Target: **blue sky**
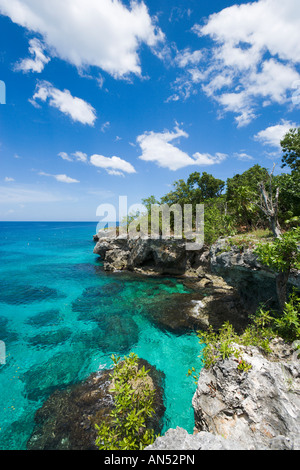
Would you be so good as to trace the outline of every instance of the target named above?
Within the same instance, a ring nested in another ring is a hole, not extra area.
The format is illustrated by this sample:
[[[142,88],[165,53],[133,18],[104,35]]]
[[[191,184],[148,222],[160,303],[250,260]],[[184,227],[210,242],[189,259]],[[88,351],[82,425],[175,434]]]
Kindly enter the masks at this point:
[[[0,0],[0,78],[6,85],[6,104],[0,104],[0,220],[4,221],[97,221],[96,209],[102,203],[118,205],[118,196],[127,196],[129,205],[141,202],[142,198],[155,194],[158,198],[170,190],[174,181],[187,178],[192,171],[205,171],[225,180],[257,163],[268,168],[277,163],[277,172],[281,172],[279,142],[288,129],[299,125],[300,96],[300,0],[260,0],[256,2],[209,0],[162,1],[75,0]]]

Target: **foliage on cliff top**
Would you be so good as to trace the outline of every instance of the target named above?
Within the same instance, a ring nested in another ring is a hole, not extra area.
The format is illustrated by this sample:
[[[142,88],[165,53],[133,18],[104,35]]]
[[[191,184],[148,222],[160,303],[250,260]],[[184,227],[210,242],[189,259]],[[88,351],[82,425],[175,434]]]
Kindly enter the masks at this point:
[[[236,174],[225,182],[205,172],[193,172],[186,180],[180,179],[173,184],[173,189],[159,200],[153,195],[142,201],[149,211],[151,204],[165,205],[177,205],[191,204],[195,208],[196,204],[205,204],[205,244],[210,245],[219,238],[260,229],[269,229],[273,212],[272,204],[276,199],[277,192],[279,194],[278,205],[276,203],[276,222],[281,229],[287,230],[300,224],[300,128],[290,130],[283,139],[281,143],[283,154],[282,160],[283,166],[289,166],[291,172],[276,175],[257,164],[253,166],[241,174]],[[263,204],[266,200],[267,194],[267,207]],[[262,186],[266,192],[262,194]]]

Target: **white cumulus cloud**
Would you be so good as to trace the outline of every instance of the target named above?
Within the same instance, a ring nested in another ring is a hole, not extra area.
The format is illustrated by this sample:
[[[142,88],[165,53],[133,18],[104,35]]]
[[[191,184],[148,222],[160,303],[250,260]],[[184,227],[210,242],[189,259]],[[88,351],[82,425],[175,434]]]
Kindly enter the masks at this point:
[[[22,26],[32,33],[42,36],[43,40],[52,56],[56,56],[80,69],[95,66],[118,78],[131,73],[141,75],[139,52],[141,45],[145,44],[152,48],[165,38],[161,31],[155,24],[155,19],[151,18],[144,2],[132,1],[128,7],[123,4],[121,0],[0,0],[0,13],[7,16],[14,22]]]
[[[259,132],[254,136],[255,140],[259,141],[264,145],[274,147],[280,149],[281,147],[280,143],[288,131],[292,128],[296,128],[297,126],[296,124],[286,120],[282,120],[279,124],[269,127]]]
[[[300,17],[299,0],[260,0],[251,2],[231,6],[209,16],[205,23],[193,25],[193,32],[198,35],[201,40],[203,37],[211,39],[211,45],[205,47],[202,52],[206,60],[203,64],[195,64],[192,75],[187,62],[185,75],[180,77],[173,85],[178,97],[188,98],[194,89],[199,90],[199,83],[202,91],[219,105],[220,114],[230,112],[234,113],[236,122],[238,127],[245,126],[257,117],[259,107],[277,104],[282,106],[295,107],[299,104],[293,97],[295,85],[300,79],[299,69],[300,59]],[[188,94],[181,92],[188,89]]]
[[[46,65],[51,59],[44,54],[44,47],[42,43],[38,39],[34,38],[29,41],[29,52],[33,58],[29,59],[29,58],[21,60],[20,62],[15,65],[15,70],[19,71],[23,71],[24,73],[28,72],[32,72],[41,73]]]
[[[106,169],[107,173],[111,175],[124,176],[124,173],[132,174],[137,172],[136,171],[132,164],[116,156],[110,157],[106,157],[102,155],[95,154],[91,156],[90,161],[91,164],[99,168]]]
[[[137,143],[141,146],[142,154],[139,158],[144,161],[156,163],[159,167],[167,168],[173,171],[192,165],[205,166],[217,164],[222,162],[226,158],[226,154],[218,153],[214,156],[206,153],[203,154],[198,152],[194,153],[192,157],[174,145],[172,142],[182,137],[187,138],[189,137],[187,133],[176,126],[173,132],[167,131],[159,133],[152,132],[147,132],[137,137]]]
[[[43,172],[39,172],[39,175],[43,176],[52,177],[58,181],[58,182],[70,184],[78,183],[81,182],[77,180],[67,176],[68,175],[62,174],[56,175],[50,174]]]
[[[56,88],[50,83],[46,81],[40,81],[36,87],[36,91],[31,101],[33,105],[39,106],[38,101],[48,102],[50,106],[58,109],[64,114],[70,117],[75,122],[79,122],[85,125],[93,126],[97,118],[95,109],[87,102],[80,98],[72,96],[69,90],[64,90],[62,91]]]

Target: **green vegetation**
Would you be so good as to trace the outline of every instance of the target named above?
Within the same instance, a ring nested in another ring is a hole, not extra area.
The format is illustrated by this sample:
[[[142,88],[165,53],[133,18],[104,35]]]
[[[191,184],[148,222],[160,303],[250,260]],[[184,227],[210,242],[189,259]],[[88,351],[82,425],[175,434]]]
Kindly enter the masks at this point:
[[[271,352],[270,341],[277,335],[289,343],[300,339],[300,295],[296,289],[287,297],[287,285],[291,270],[300,268],[300,129],[291,129],[281,143],[283,152],[282,167],[289,166],[291,172],[274,176],[274,167],[271,173],[257,164],[242,174],[228,179],[225,193],[214,198],[215,204],[211,206],[205,219],[205,228],[206,242],[211,243],[221,235],[228,237],[223,251],[228,251],[234,246],[243,251],[248,248],[253,249],[261,262],[276,273],[276,286],[278,301],[280,307],[278,311],[266,309],[264,305],[260,306],[255,315],[250,318],[250,323],[241,335],[237,334],[231,324],[227,322],[217,332],[211,327],[205,332],[199,332],[200,343],[205,345],[203,352],[204,367],[208,368],[214,365],[218,360],[233,357],[236,361],[238,370],[246,372],[251,369],[251,365],[246,363],[242,356],[242,346],[257,346],[267,354]],[[197,379],[196,370],[193,368],[187,373]],[[213,206],[213,218],[209,211]]]
[[[220,359],[224,360],[232,356],[237,360],[237,367],[242,363],[242,354],[237,345],[246,346],[254,345],[261,348],[266,352],[270,352],[269,341],[275,336],[269,325],[261,326],[260,321],[261,316],[265,316],[265,313],[261,308],[253,318],[251,323],[246,329],[242,335],[238,335],[231,324],[227,322],[222,326],[218,332],[213,331],[211,327],[205,332],[199,332],[198,335],[201,342],[205,344],[205,347],[203,353],[204,367],[208,368],[215,364]]]
[[[228,238],[223,251],[229,250],[234,246],[243,251],[248,248],[255,250],[260,262],[276,273],[276,284],[278,301],[280,307],[278,311],[268,310],[264,305],[260,306],[243,333],[238,335],[228,321],[216,332],[211,327],[205,332],[199,332],[199,340],[205,345],[203,353],[204,367],[209,368],[218,361],[231,357],[235,360],[239,371],[247,372],[252,368],[243,357],[243,346],[257,346],[267,354],[271,353],[270,342],[274,337],[279,336],[289,343],[300,339],[300,295],[296,290],[287,297],[287,282],[292,269],[300,269],[300,128],[290,130],[281,142],[283,152],[282,167],[289,167],[289,173],[274,175],[274,166],[271,172],[259,165],[255,165],[243,173],[234,175],[225,182],[207,173],[194,172],[185,181],[181,179],[173,183],[173,190],[159,199],[152,195],[142,201],[148,212],[147,218],[142,214],[132,214],[124,223],[128,224],[134,221],[142,230],[152,229],[151,210],[152,205],[158,207],[164,205],[182,207],[188,203],[192,208],[194,230],[196,225],[196,204],[205,204],[205,245],[211,245],[220,237]],[[138,357],[132,354],[123,361],[114,357],[113,390],[116,405],[108,421],[97,426],[98,436],[96,443],[99,449],[108,450],[143,449],[154,441],[154,431],[146,428],[147,419],[152,416],[154,393],[148,385],[137,387],[136,382],[147,377],[147,372],[137,368]],[[171,229],[175,230],[174,214],[170,212]],[[197,380],[195,367],[187,372]],[[159,229],[162,234],[161,215],[159,215]]]
[[[261,349],[267,354],[271,352],[270,346],[270,342],[274,337],[279,336],[289,343],[300,339],[300,297],[295,290],[290,296],[288,302],[286,302],[283,312],[279,313],[275,311],[266,310],[264,306],[260,306],[255,314],[251,318],[250,324],[241,335],[237,334],[231,324],[227,321],[216,333],[211,326],[206,332],[199,332],[198,334],[201,344],[205,344],[203,352],[203,357],[204,367],[208,369],[212,366],[219,360],[224,360],[232,356],[236,361],[238,370],[246,372],[251,369],[251,365],[246,362],[242,357],[243,351],[239,346],[255,346]],[[194,367],[187,373],[197,379]]]
[[[255,252],[261,262],[272,269],[277,273],[276,278],[276,285],[278,301],[282,312],[284,309],[287,296],[287,285],[290,273],[292,269],[300,269],[300,227],[297,228],[294,228],[284,234],[279,238],[275,239],[272,243],[268,243],[260,244],[256,247]]]
[[[281,142],[281,146],[284,153],[283,158],[283,167],[288,166],[294,171],[300,171],[300,128],[296,129],[294,128],[289,131]]]
[[[120,357],[111,356],[115,367],[111,375],[112,381],[112,387],[110,390],[114,397],[114,408],[111,413],[108,422],[104,422],[96,426],[98,434],[96,444],[99,450],[142,450],[147,446],[153,443],[155,439],[154,430],[146,427],[147,420],[154,414],[153,406],[155,390],[151,387],[151,381],[144,367],[138,368],[138,356],[132,353],[121,361]]]
[[[175,207],[176,205],[182,208],[186,205],[192,205],[194,230],[195,224],[196,204],[204,204],[205,208],[205,245],[212,245],[218,238],[263,231],[271,231],[274,237],[278,238],[285,232],[300,225],[300,128],[290,130],[281,142],[283,152],[282,167],[288,167],[290,172],[274,175],[275,166],[269,171],[257,164],[241,174],[236,174],[225,182],[205,172],[193,172],[186,180],[180,179],[173,183],[173,189],[159,199],[152,195],[142,201],[148,211],[148,228],[151,229],[151,205],[158,206],[166,205]],[[131,215],[128,223],[133,221],[135,216]],[[171,212],[171,227],[174,220],[173,214]]]

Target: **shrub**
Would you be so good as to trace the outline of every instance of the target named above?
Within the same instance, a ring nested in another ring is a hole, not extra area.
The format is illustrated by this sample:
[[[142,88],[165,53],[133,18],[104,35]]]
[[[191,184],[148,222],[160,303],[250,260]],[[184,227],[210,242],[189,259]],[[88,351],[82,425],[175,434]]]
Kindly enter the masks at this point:
[[[284,310],[287,299],[287,285],[290,273],[292,269],[300,269],[300,228],[294,228],[282,235],[281,238],[277,238],[273,243],[259,244],[255,250],[259,260],[265,265],[277,273],[276,276],[276,285],[277,295],[281,311]]]
[[[289,342],[293,342],[295,340],[300,339],[300,298],[296,290],[294,290],[284,308],[283,313],[274,320],[274,328],[282,338]]]
[[[109,421],[96,426],[98,433],[96,444],[99,450],[141,450],[154,442],[155,438],[153,429],[146,429],[146,422],[154,413],[153,406],[155,390],[151,389],[148,373],[143,366],[140,370],[138,366],[138,356],[133,353],[121,360],[119,357],[111,356],[115,367],[112,376],[112,387],[110,390],[114,397],[114,408],[111,412]]]

